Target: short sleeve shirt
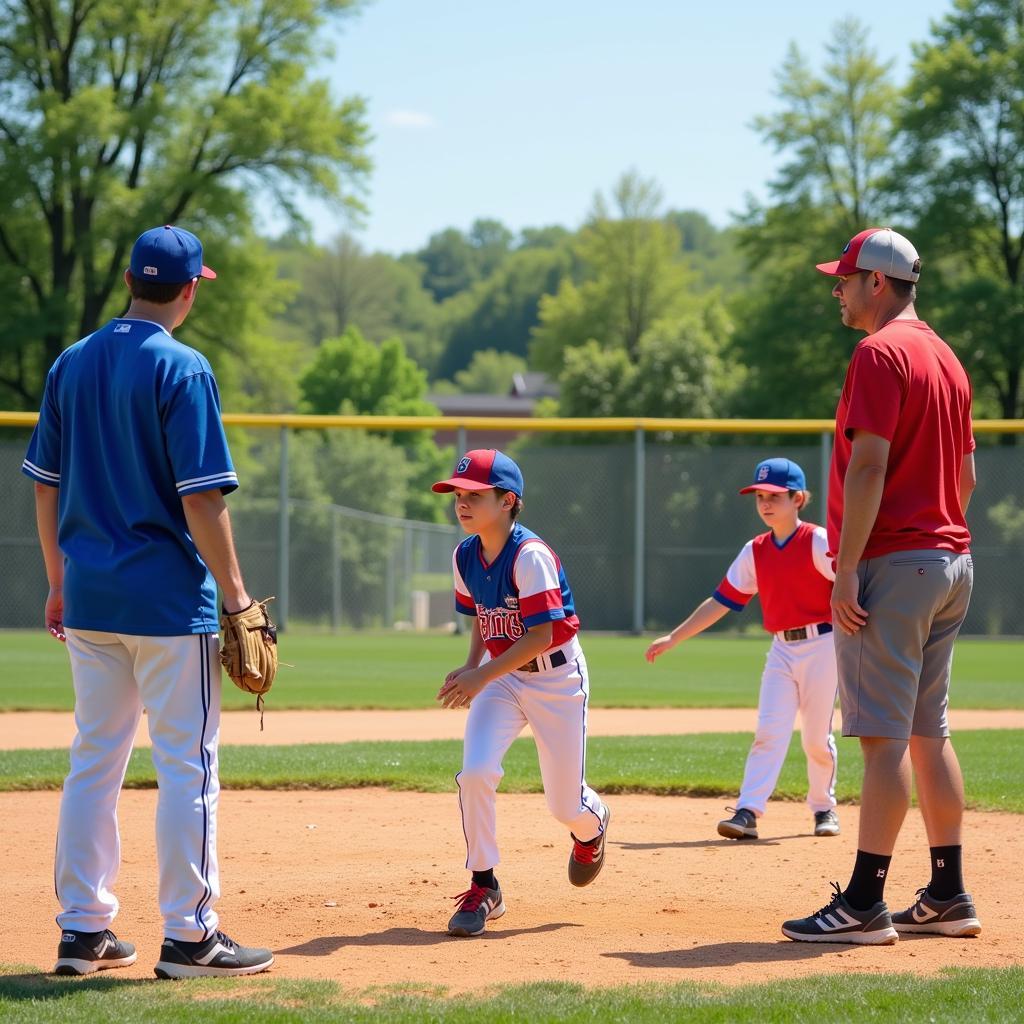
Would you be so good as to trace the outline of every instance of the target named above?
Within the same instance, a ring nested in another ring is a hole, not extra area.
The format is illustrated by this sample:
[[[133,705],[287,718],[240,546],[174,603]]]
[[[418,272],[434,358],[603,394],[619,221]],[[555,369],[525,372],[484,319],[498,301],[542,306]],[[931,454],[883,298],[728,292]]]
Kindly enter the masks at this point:
[[[950,347],[922,320],[893,320],[858,344],[850,363],[836,414],[836,432],[830,476],[828,510],[828,537],[831,552],[837,553],[843,512],[843,485],[851,457],[853,432],[860,429],[890,441],[890,451],[880,508],[862,557],[866,559],[900,550],[945,549],[960,553],[969,552],[970,534],[960,505],[959,484],[963,458],[975,449],[971,418],[972,395],[969,377]]]
[[[158,324],[136,319],[117,319],[61,353],[48,374],[39,419],[21,469],[37,482],[58,488],[58,541],[65,558],[64,621],[68,627],[138,635],[171,636],[217,631],[216,587],[189,534],[181,501],[183,495],[216,489],[226,493],[238,486],[221,420],[219,394],[210,363],[200,354],[177,341]]]

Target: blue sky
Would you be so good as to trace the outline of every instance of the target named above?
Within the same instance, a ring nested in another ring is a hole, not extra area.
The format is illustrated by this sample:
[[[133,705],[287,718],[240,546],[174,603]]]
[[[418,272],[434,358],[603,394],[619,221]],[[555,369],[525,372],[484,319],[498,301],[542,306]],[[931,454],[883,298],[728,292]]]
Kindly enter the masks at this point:
[[[497,217],[513,229],[556,223],[573,228],[582,222],[594,196],[631,168],[661,183],[667,207],[700,209],[722,226],[743,206],[748,192],[762,198],[777,159],[750,127],[753,117],[776,109],[774,77],[792,40],[818,68],[833,25],[847,14],[864,18],[881,11],[870,38],[881,57],[893,60],[896,81],[905,80],[911,58],[910,43],[928,38],[930,23],[950,10],[952,0],[894,0],[880,8],[797,0],[715,2],[532,0],[377,0],[345,20],[335,36],[335,57],[318,72],[329,77],[335,97],[358,94],[367,99],[374,167],[365,199],[370,211],[359,226],[348,224],[338,212],[304,204],[320,241],[352,227],[367,249],[396,253],[421,247],[432,233],[449,226],[466,229],[476,217]]]

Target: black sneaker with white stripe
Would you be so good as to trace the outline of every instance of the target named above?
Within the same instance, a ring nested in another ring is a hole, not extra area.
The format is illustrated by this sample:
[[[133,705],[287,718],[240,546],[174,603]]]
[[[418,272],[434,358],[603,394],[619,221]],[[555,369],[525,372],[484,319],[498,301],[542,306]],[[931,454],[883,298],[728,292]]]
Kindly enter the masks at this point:
[[[906,910],[893,914],[893,925],[898,933],[933,934],[954,937],[972,937],[981,933],[981,926],[971,895],[964,892],[947,900],[940,900],[932,896],[926,887],[917,891],[917,899],[914,905]]]
[[[259,973],[269,968],[275,961],[270,949],[244,947],[236,943],[222,932],[218,931],[207,941],[193,942],[165,938],[161,950],[160,959],[154,969],[157,978],[174,979],[211,976],[216,977],[230,977]]]
[[[132,944],[119,940],[110,930],[87,932],[63,930],[58,950],[54,973],[58,975],[86,975],[101,970],[129,966],[137,960],[135,948]]]
[[[796,941],[862,944],[867,945],[886,945],[895,943],[899,938],[885,903],[880,901],[867,911],[856,910],[846,901],[838,884],[832,882],[835,893],[830,903],[809,917],[785,921],[781,929],[785,936]]]

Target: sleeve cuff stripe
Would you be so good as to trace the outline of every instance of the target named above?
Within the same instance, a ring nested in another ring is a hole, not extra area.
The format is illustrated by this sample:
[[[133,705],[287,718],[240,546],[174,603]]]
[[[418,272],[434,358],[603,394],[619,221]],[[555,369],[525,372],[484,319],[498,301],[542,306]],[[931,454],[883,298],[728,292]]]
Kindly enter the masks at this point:
[[[238,484],[237,474],[234,472],[224,472],[203,477],[187,479],[182,481],[176,482],[175,486],[178,491],[198,485],[220,485],[229,483]]]
[[[731,610],[739,612],[744,610],[745,605],[736,602],[725,597],[720,591],[716,590],[712,596],[714,600]]]
[[[36,465],[30,462],[27,459],[23,461],[22,467],[25,472],[40,479],[41,481],[51,483],[58,483],[60,479],[59,473],[54,473],[47,471]]]

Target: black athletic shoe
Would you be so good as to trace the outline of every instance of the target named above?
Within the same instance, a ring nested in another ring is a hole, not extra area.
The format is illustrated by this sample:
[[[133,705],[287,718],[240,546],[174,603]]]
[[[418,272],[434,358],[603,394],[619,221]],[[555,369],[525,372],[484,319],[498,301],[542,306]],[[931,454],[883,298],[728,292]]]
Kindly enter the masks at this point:
[[[119,940],[110,930],[86,932],[63,930],[53,973],[60,975],[86,975],[101,970],[129,966],[137,960],[135,948],[132,944]]]
[[[917,900],[911,908],[891,915],[896,932],[918,934],[934,934],[955,937],[977,936],[982,930],[971,895],[964,892],[947,900],[939,900],[931,896],[926,887],[917,891]]]
[[[208,976],[219,977],[229,977],[253,974],[267,970],[275,961],[270,949],[244,947],[236,943],[222,932],[218,931],[208,941],[192,942],[165,938],[161,950],[160,960],[153,969],[158,978],[173,979]]]
[[[830,903],[809,917],[785,921],[781,929],[785,936],[796,941],[881,945],[892,944],[898,941],[898,936],[885,903],[880,901],[867,911],[856,910],[846,901],[838,884],[832,882],[835,893]]]
[[[449,922],[448,931],[450,935],[461,937],[471,937],[481,934],[484,930],[487,921],[501,917],[506,911],[499,885],[496,880],[495,888],[485,888],[471,882],[470,889],[454,898],[459,901],[459,908]]]
[[[717,831],[720,836],[733,839],[758,839],[757,818],[753,811],[745,808],[735,809],[727,806],[726,810],[734,811],[733,817],[718,822]]]

